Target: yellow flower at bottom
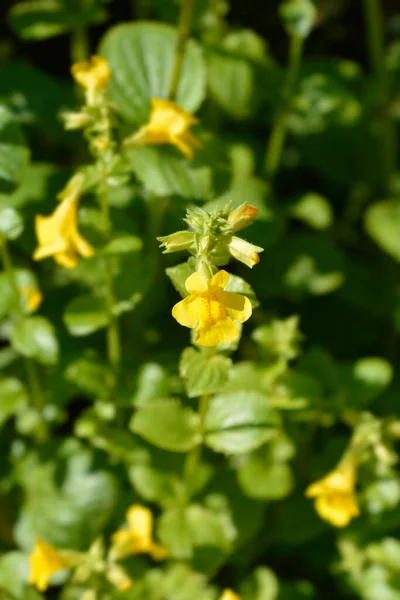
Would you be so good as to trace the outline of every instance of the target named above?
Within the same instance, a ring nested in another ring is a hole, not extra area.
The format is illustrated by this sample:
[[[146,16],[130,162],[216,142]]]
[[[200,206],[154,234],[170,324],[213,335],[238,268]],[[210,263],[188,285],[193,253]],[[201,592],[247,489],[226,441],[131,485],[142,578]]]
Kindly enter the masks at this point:
[[[111,542],[111,556],[115,559],[120,559],[130,555],[146,553],[150,554],[155,560],[163,560],[166,556],[166,550],[160,545],[154,542],[153,537],[153,517],[150,510],[140,505],[132,505],[126,513],[127,527],[120,529],[113,534]]]
[[[194,148],[201,148],[202,144],[190,131],[191,126],[198,123],[198,119],[186,111],[174,102],[156,98],[152,98],[151,101],[152,108],[149,122],[138,131],[125,142],[127,146],[131,146],[153,144],[170,144],[174,145],[189,159],[194,156]]]
[[[252,306],[250,301],[247,297],[234,293],[223,291],[229,280],[229,275],[226,271],[222,270],[207,281],[199,272],[192,273],[186,281],[185,286],[190,295],[172,307],[172,315],[181,325],[191,328],[198,326],[195,336],[195,341],[204,346],[214,346],[218,344],[229,344],[238,338],[240,332],[235,322],[243,323],[252,315]]]
[[[350,522],[352,518],[358,516],[360,512],[355,494],[356,466],[350,460],[343,463],[325,477],[309,486],[306,491],[306,496],[310,498],[315,498],[315,507],[320,517],[326,520],[336,527],[344,527]]]
[[[93,248],[79,233],[77,229],[77,218],[79,194],[83,184],[81,175],[76,175],[69,183],[60,196],[62,200],[51,216],[45,217],[38,215],[35,221],[35,228],[39,246],[35,251],[33,257],[37,261],[48,257],[53,256],[56,262],[67,268],[73,268],[77,266],[78,262],[78,254],[87,257],[92,256],[95,252]]]
[[[229,589],[225,589],[222,594],[219,600],[241,600],[241,597],[231,590]]]
[[[55,573],[67,567],[67,565],[54,547],[46,543],[40,538],[38,538],[29,559],[30,566],[29,583],[36,586],[39,591],[44,591],[47,589],[50,577]]]

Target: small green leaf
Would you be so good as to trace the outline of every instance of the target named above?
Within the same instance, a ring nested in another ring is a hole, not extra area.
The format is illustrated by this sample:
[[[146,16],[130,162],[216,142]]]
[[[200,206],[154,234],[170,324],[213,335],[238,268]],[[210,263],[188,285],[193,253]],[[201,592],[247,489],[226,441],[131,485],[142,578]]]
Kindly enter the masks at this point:
[[[58,362],[59,354],[59,346],[54,327],[48,319],[38,316],[26,317],[22,319],[14,326],[11,336],[11,342],[14,349],[22,355],[33,358],[46,365],[54,365]]]
[[[331,206],[326,198],[318,194],[310,192],[301,196],[290,209],[290,214],[294,217],[304,222],[311,227],[318,230],[322,230],[331,226],[333,219],[333,212]]]
[[[144,123],[148,120],[151,97],[168,98],[170,88],[177,43],[177,29],[168,25],[159,23],[141,22],[118,25],[108,31],[101,44],[99,52],[109,61],[113,75],[109,89],[110,96],[125,118],[136,123]],[[200,48],[194,40],[190,40],[187,44],[176,96],[176,102],[189,112],[194,112],[200,105],[205,97],[206,77],[204,61]]]
[[[170,398],[153,400],[135,413],[130,424],[131,430],[156,446],[163,449],[176,452],[186,452],[190,450],[200,443],[201,437],[199,431],[198,415],[189,408],[184,408],[178,399]]]
[[[69,303],[63,316],[66,327],[71,334],[78,337],[88,335],[107,326],[109,320],[104,303],[101,299],[88,295],[86,296],[79,296],[75,298]]]
[[[186,279],[193,273],[194,268],[189,261],[185,261],[187,262],[166,269],[166,275],[170,278],[172,283],[177,291],[179,292],[182,297],[187,297],[188,293],[185,286]]]
[[[229,358],[219,355],[209,356],[205,353],[199,352],[193,348],[186,348],[182,354],[180,362],[180,375],[184,378],[186,387],[187,394],[191,398],[199,396],[203,394],[209,394],[217,392],[225,382],[227,380],[232,362]]]
[[[0,210],[0,235],[10,240],[14,240],[20,236],[23,230],[24,226],[22,218],[18,211],[11,207]]]
[[[0,379],[0,426],[11,416],[28,404],[28,395],[25,386],[17,379],[13,377],[9,377]]]
[[[230,292],[241,294],[247,296],[251,302],[253,308],[257,308],[259,306],[259,302],[253,289],[245,280],[238,276],[230,274],[228,283],[226,287],[225,286],[225,291]]]
[[[121,235],[115,237],[104,247],[103,252],[109,255],[122,255],[135,253],[141,250],[143,246],[143,242],[138,236],[127,234]]]
[[[284,25],[289,35],[304,38],[308,37],[315,23],[317,16],[317,10],[312,0],[287,0],[280,5],[280,15]]]
[[[371,237],[381,248],[395,259],[400,262],[400,202],[397,200],[387,200],[375,204],[368,208],[365,217],[365,227],[368,233]]]
[[[279,582],[272,570],[265,567],[258,567],[253,573],[242,585],[240,591],[243,600],[277,600],[279,593]]]
[[[211,399],[205,420],[205,443],[214,450],[228,454],[239,454],[253,450],[275,437],[280,421],[278,413],[270,407],[268,397],[254,391],[239,391],[217,396]]]
[[[238,481],[244,493],[251,498],[267,500],[278,500],[287,496],[293,488],[294,481],[291,468],[286,463],[271,463],[265,456],[259,455],[254,455],[238,470]]]
[[[10,193],[20,184],[22,180],[29,161],[29,152],[25,145],[25,141],[20,128],[13,115],[4,105],[0,105],[0,193]]]

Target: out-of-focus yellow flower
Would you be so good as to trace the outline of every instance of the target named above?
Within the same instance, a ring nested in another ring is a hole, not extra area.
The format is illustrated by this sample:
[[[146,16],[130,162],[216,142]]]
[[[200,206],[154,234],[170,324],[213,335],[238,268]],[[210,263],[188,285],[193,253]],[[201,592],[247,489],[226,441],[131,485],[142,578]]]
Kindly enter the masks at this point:
[[[146,125],[142,127],[132,136],[125,141],[126,146],[132,146],[154,144],[170,144],[174,145],[189,159],[193,158],[194,154],[194,149],[203,147],[200,140],[194,136],[190,130],[191,126],[198,123],[198,119],[186,111],[174,102],[156,98],[152,98],[151,101],[152,108],[149,121]]]
[[[92,256],[95,252],[93,248],[79,233],[77,227],[77,221],[78,201],[83,185],[84,180],[83,175],[79,174],[72,178],[70,182],[59,196],[62,200],[51,216],[45,217],[38,215],[35,221],[35,228],[38,241],[38,247],[32,257],[36,260],[40,260],[53,255],[56,262],[67,268],[73,268],[77,266],[78,262],[78,254],[87,257]]]
[[[39,591],[44,591],[47,589],[50,577],[55,573],[63,569],[67,568],[67,564],[62,558],[54,547],[46,543],[40,538],[38,538],[29,559],[30,566],[29,583],[36,586]]]
[[[132,505],[126,513],[127,527],[119,529],[112,535],[110,554],[114,559],[120,559],[130,555],[146,553],[150,554],[155,560],[161,560],[165,558],[167,554],[165,548],[155,542],[153,538],[153,517],[150,510],[140,505]]]
[[[40,291],[37,289],[27,285],[20,285],[19,289],[23,298],[25,306],[27,311],[31,312],[35,312],[41,304],[43,297]]]
[[[218,344],[229,344],[238,338],[240,332],[235,322],[243,323],[252,315],[252,306],[250,301],[247,297],[234,293],[223,291],[229,280],[229,275],[226,271],[222,270],[208,280],[196,271],[186,281],[185,286],[190,295],[172,307],[172,315],[180,324],[186,327],[193,328],[198,324],[195,341],[204,346],[214,346]]]
[[[241,600],[241,597],[230,589],[225,589],[220,597],[220,599],[218,600]]]
[[[86,89],[87,93],[87,104],[92,105],[96,104],[98,96],[97,92],[102,91],[107,88],[111,75],[111,70],[107,60],[94,54],[88,61],[82,61],[75,64],[71,67],[71,71],[74,78],[77,83]]]
[[[232,226],[232,230],[234,233],[248,226],[251,222],[258,214],[258,209],[254,206],[248,203],[244,203],[231,212],[228,218],[228,223]]]
[[[336,469],[320,480],[310,485],[306,491],[306,496],[310,498],[315,498],[315,507],[320,517],[337,527],[344,527],[350,522],[352,518],[358,516],[360,513],[355,493],[356,471],[356,467],[353,461],[347,460],[337,467]]]
[[[127,591],[133,586],[133,582],[124,569],[120,565],[115,563],[111,563],[106,573],[106,576],[109,582],[116,588],[121,591]]]

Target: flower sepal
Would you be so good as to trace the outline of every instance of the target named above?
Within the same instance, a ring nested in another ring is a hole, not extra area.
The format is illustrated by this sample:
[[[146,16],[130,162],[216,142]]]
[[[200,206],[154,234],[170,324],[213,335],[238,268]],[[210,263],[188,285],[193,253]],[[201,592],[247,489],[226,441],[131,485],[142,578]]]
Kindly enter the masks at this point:
[[[158,237],[157,239],[160,243],[160,247],[163,248],[163,253],[169,253],[187,250],[190,252],[195,252],[195,239],[196,241],[195,233],[190,231],[179,231],[172,234],[166,236]]]

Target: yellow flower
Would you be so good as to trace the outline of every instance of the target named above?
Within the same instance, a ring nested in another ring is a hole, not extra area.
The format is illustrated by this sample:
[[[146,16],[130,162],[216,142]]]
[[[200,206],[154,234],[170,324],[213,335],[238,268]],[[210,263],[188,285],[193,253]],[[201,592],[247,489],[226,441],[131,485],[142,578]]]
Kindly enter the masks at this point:
[[[219,600],[241,600],[241,597],[230,589],[225,589],[222,594]]]
[[[79,233],[77,229],[77,220],[78,200],[83,184],[83,176],[81,174],[74,176],[60,196],[62,201],[52,214],[48,217],[36,216],[35,225],[36,234],[39,244],[33,256],[34,260],[40,260],[53,255],[56,262],[67,268],[73,268],[77,266],[78,262],[78,254],[88,257],[92,256],[95,252],[93,248]]]
[[[198,122],[197,118],[187,112],[174,102],[156,98],[151,98],[152,108],[149,122],[138,130],[135,134],[126,140],[126,145],[131,146],[153,144],[173,144],[189,159],[193,158],[194,154],[194,148],[202,148],[202,143],[190,132],[190,127]]]
[[[43,297],[41,293],[38,289],[31,287],[27,285],[21,285],[19,289],[23,298],[26,309],[29,312],[35,312],[40,305],[42,301]]]
[[[354,463],[349,460],[340,465],[333,471],[323,478],[309,486],[306,491],[306,496],[310,498],[315,498],[315,507],[320,517],[326,520],[336,527],[345,527],[352,519],[360,514],[355,493],[356,467]]]
[[[229,244],[229,251],[232,256],[238,260],[242,262],[251,268],[260,262],[259,252],[263,252],[263,248],[256,246],[245,240],[236,236],[232,236],[231,240]]]
[[[36,586],[39,591],[44,591],[47,589],[50,577],[55,573],[67,567],[67,565],[55,548],[45,542],[40,538],[38,538],[29,559],[30,566],[29,583]]]
[[[130,555],[146,553],[150,554],[155,560],[163,560],[166,556],[166,550],[160,545],[153,541],[153,517],[150,510],[140,505],[133,505],[128,510],[126,514],[127,528],[121,528],[112,535],[111,556],[115,559],[120,559]]]
[[[246,297],[238,294],[223,291],[229,280],[229,275],[226,271],[222,270],[207,281],[199,272],[192,273],[186,281],[185,286],[190,295],[173,306],[172,315],[181,325],[191,328],[198,326],[195,337],[195,341],[204,346],[214,346],[218,344],[229,344],[238,338],[240,331],[235,322],[244,323],[252,315],[252,306],[250,300]]]
[[[97,96],[97,92],[107,88],[111,75],[111,70],[107,61],[100,56],[94,55],[87,61],[82,61],[75,64],[71,67],[72,74],[76,82],[87,90],[87,103],[90,105],[96,104]]]
[[[248,226],[251,222],[258,214],[258,209],[254,206],[250,204],[244,203],[231,212],[228,218],[228,221],[231,226],[234,233]]]

